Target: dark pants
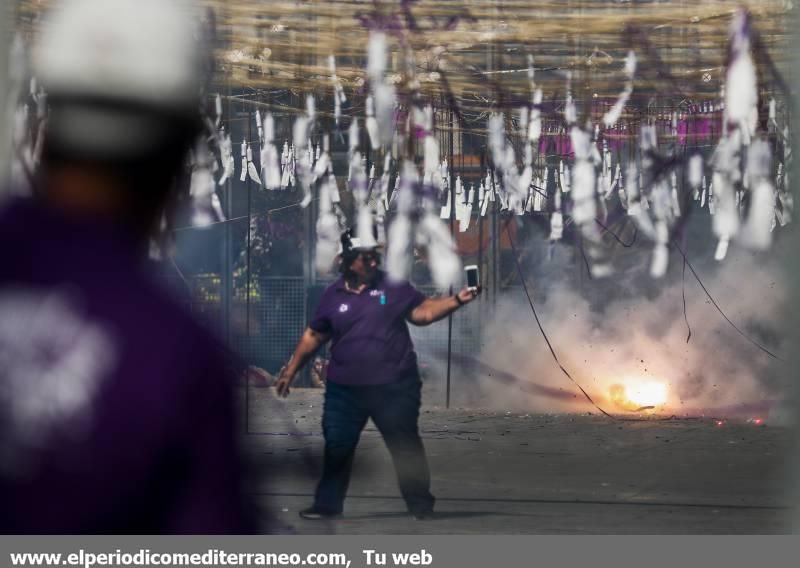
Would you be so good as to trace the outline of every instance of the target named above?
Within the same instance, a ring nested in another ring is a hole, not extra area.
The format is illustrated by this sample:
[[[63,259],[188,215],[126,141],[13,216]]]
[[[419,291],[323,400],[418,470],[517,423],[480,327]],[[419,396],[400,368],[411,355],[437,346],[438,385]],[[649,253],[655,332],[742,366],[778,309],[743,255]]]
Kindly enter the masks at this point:
[[[361,432],[370,417],[382,435],[392,457],[402,495],[411,513],[432,511],[435,499],[430,492],[430,475],[424,448],[418,432],[418,420],[421,401],[421,381],[415,376],[397,382],[383,385],[361,386],[340,385],[330,382],[326,383],[325,403],[322,421],[325,445],[323,474],[316,491],[315,508],[330,513],[341,513],[348,486],[355,451]]]

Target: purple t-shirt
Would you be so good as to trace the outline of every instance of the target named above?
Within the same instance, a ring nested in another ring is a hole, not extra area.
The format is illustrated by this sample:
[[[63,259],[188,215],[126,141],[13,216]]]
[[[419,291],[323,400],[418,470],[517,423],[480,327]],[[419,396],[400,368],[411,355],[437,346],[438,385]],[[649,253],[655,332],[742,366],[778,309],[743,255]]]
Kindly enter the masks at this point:
[[[143,269],[133,240],[121,228],[91,220],[68,218],[31,200],[15,200],[0,209],[0,368],[0,533],[236,533],[254,531],[243,495],[241,461],[237,446],[232,369],[223,347],[182,311]]]
[[[393,283],[381,271],[373,284],[359,294],[354,293],[346,289],[343,278],[339,279],[325,289],[310,325],[311,329],[331,336],[331,355],[327,378],[331,382],[349,385],[370,385],[391,383],[409,375],[418,374],[417,359],[410,336],[406,319],[410,312],[422,303],[427,297],[408,283]]]

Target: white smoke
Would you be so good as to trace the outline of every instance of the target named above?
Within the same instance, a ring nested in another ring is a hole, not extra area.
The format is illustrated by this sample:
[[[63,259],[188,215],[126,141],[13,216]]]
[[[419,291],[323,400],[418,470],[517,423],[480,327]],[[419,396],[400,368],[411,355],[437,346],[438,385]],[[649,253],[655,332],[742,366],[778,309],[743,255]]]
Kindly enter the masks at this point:
[[[610,387],[615,384],[666,383],[669,402],[656,410],[667,415],[751,415],[760,412],[759,408],[772,406],[773,413],[789,388],[779,380],[781,364],[747,341],[715,309],[687,267],[686,272],[686,309],[691,329],[691,340],[687,343],[688,328],[684,319],[679,252],[668,277],[656,285],[644,283],[645,274],[637,274],[640,283],[622,281],[590,281],[585,288],[602,285],[626,291],[618,294],[580,294],[570,283],[554,274],[565,274],[564,265],[548,274],[529,275],[529,288],[543,327],[561,363],[601,407],[615,415],[627,412],[610,400]],[[526,297],[519,288],[500,296],[496,310],[485,312],[480,354],[466,354],[473,359],[456,363],[455,402],[498,410],[542,412],[598,412],[559,369],[537,327]],[[706,262],[689,257],[708,290],[726,314],[745,333],[780,356],[791,347],[781,340],[787,306],[787,290],[777,261],[733,250],[724,264],[713,265],[708,252]],[[644,293],[636,288],[643,285],[650,288]],[[509,385],[509,375],[520,380]],[[443,375],[443,368],[436,367],[436,375]],[[549,394],[538,387],[554,390]],[[639,251],[644,264],[645,251]]]

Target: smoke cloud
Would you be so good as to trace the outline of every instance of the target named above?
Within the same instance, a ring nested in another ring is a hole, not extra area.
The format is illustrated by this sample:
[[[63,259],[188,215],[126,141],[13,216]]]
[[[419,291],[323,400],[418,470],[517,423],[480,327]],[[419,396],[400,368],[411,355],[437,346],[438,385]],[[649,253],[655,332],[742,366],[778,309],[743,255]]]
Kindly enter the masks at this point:
[[[613,414],[626,414],[632,410],[612,401],[612,386],[622,384],[629,394],[639,387],[666,385],[666,404],[659,404],[654,412],[677,415],[735,417],[765,416],[778,408],[789,389],[781,377],[781,362],[772,358],[739,334],[718,312],[687,267],[683,286],[682,279],[683,260],[673,246],[669,275],[658,281],[647,276],[648,246],[625,252],[627,264],[634,267],[603,280],[576,279],[574,264],[567,249],[533,269],[526,277],[538,315],[561,364],[601,407]],[[520,287],[501,295],[493,312],[485,309],[480,354],[453,352],[453,399],[456,404],[502,410],[552,413],[597,411],[557,366],[537,326],[527,300]],[[788,299],[784,275],[780,265],[781,252],[773,250],[768,257],[734,250],[722,264],[713,261],[707,251],[688,252],[688,258],[718,305],[744,333],[780,357],[792,347],[784,341]],[[445,354],[439,351],[436,355],[436,391],[444,374]],[[691,335],[684,318],[683,292]]]

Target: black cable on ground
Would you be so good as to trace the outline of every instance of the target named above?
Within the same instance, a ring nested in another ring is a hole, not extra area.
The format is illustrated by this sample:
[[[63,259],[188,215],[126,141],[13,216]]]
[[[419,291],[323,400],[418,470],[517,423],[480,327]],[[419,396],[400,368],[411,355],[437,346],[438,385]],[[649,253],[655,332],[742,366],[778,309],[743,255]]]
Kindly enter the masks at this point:
[[[550,351],[553,358],[560,369],[564,374],[581,392],[587,400],[599,411],[607,417],[615,421],[622,422],[656,422],[691,419],[691,417],[679,417],[673,414],[667,417],[653,419],[649,418],[627,417],[614,416],[609,413],[599,406],[583,388],[570,374],[560,362],[555,351],[544,330],[533,303],[519,262],[514,241],[508,228],[509,223],[513,218],[511,216],[504,226],[510,242],[513,256],[522,285],[538,327]],[[639,411],[650,409],[650,407],[643,407],[636,410]],[[604,227],[605,230],[613,234],[608,228]],[[627,246],[631,246],[635,240],[635,235],[634,240]],[[691,268],[687,259],[687,264]],[[603,228],[602,223],[598,222]],[[625,244],[620,241],[620,244]]]
[[[543,328],[528,290],[525,278],[517,258],[516,248],[511,233],[508,229],[508,223],[505,228],[512,248],[512,252],[522,285],[538,327],[556,363],[565,376],[579,389],[587,400],[599,411],[604,415],[612,419],[616,418],[597,405],[591,397],[583,388],[570,374],[560,362],[556,353],[548,337]]]

